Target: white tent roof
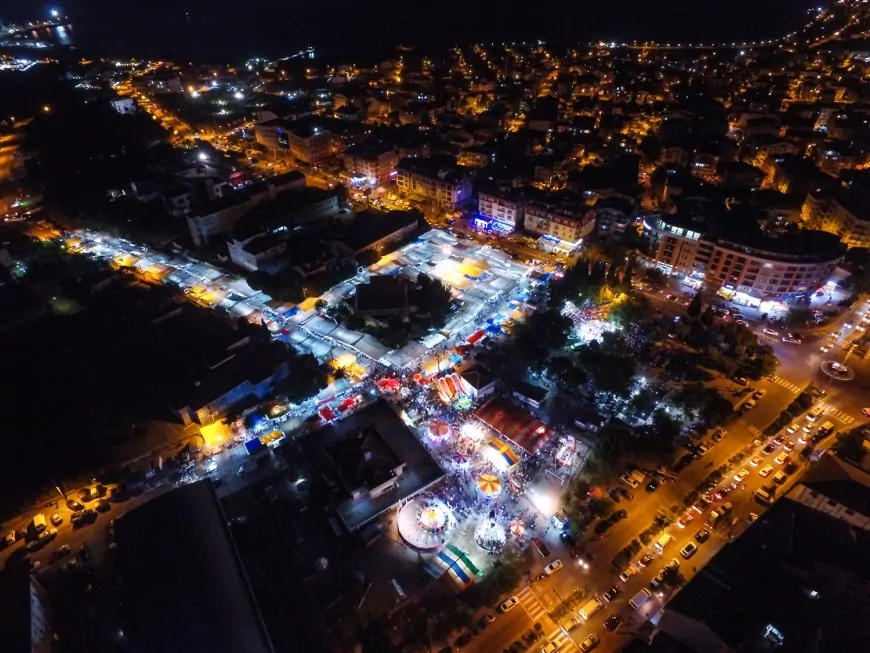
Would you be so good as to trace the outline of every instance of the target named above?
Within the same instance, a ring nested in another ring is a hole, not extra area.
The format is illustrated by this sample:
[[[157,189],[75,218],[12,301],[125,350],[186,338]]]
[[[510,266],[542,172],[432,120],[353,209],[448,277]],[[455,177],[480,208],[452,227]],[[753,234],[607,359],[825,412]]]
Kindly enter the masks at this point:
[[[330,320],[317,316],[313,317],[305,323],[305,328],[313,333],[324,336],[330,335],[338,326]]]

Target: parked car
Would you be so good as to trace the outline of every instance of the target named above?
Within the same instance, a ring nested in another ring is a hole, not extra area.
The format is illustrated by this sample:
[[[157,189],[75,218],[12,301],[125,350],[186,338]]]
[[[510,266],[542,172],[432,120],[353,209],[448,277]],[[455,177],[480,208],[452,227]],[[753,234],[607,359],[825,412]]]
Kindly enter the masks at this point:
[[[774,469],[772,465],[769,464],[764,466],[760,471],[759,469],[759,475],[764,478],[765,478],[769,475],[774,471]]]
[[[63,522],[63,518],[61,516],[58,512],[56,512],[51,515],[50,520],[51,524],[54,526],[58,526]]]
[[[705,542],[710,538],[710,532],[705,529],[701,529],[695,536],[695,540],[699,543],[703,544]]]
[[[511,610],[518,604],[518,599],[516,596],[512,596],[501,603],[498,609],[503,613],[509,612]]]
[[[651,479],[646,486],[646,493],[650,494],[654,493],[658,488],[660,483],[659,483],[658,479]]]
[[[613,614],[605,619],[604,623],[604,627],[609,631],[613,632],[618,628],[621,623],[621,617],[617,614]]]
[[[490,614],[485,614],[477,621],[477,625],[480,630],[484,630],[489,626],[495,621],[494,615]]]
[[[547,565],[544,569],[544,573],[549,576],[553,574],[562,569],[563,565],[562,561],[558,559]]]
[[[694,518],[691,512],[686,512],[677,522],[678,527],[682,528],[686,528],[687,525],[692,522]]]
[[[728,434],[727,430],[723,429],[716,429],[711,438],[715,442],[720,442]]]
[[[587,653],[591,651],[597,647],[600,643],[599,638],[595,634],[591,634],[580,644],[580,648],[583,653]]]

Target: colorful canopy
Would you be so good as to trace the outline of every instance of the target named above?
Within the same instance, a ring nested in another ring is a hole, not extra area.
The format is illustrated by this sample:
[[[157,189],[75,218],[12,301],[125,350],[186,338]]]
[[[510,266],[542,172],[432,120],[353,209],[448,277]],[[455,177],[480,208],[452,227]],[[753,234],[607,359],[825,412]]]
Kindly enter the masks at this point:
[[[510,447],[510,446],[497,438],[492,438],[487,446],[496,451],[497,455],[499,455],[509,468],[511,468],[519,462],[519,458]]]
[[[452,455],[452,459],[454,463],[460,466],[468,465],[469,459],[463,452],[458,451]]]
[[[471,561],[465,553],[453,545],[449,543],[444,549],[435,555],[426,568],[432,577],[439,578],[447,572],[447,577],[459,590],[464,589],[472,583],[479,570]]]
[[[483,473],[478,480],[478,488],[484,493],[490,496],[497,496],[501,491],[501,482],[499,478],[493,474]]]
[[[450,435],[450,428],[448,424],[442,420],[433,420],[429,426],[429,430],[430,436],[434,439],[443,439]]]
[[[495,398],[476,410],[474,415],[492,429],[530,454],[534,455],[543,447],[552,435],[545,425],[530,414],[503,398]]]
[[[514,520],[510,522],[509,528],[511,533],[517,536],[521,536],[525,532],[526,528],[525,523],[521,520]]]
[[[381,393],[388,394],[393,394],[398,391],[400,384],[397,379],[389,378],[384,378],[376,381],[376,385],[378,389]]]

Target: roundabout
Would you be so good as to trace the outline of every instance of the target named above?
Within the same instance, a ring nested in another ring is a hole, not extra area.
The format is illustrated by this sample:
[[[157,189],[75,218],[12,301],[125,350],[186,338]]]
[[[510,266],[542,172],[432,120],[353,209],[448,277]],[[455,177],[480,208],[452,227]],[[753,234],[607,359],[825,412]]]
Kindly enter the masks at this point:
[[[841,363],[829,360],[825,360],[820,363],[820,367],[823,373],[832,379],[840,381],[852,381],[855,377],[855,371],[851,368]]]

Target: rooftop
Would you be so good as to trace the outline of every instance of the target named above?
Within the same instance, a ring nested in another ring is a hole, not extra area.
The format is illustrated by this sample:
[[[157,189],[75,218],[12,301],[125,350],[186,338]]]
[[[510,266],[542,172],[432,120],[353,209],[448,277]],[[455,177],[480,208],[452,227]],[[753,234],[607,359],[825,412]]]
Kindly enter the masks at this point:
[[[451,184],[457,184],[467,177],[467,169],[457,164],[455,157],[445,155],[429,157],[407,157],[400,160],[397,167],[398,171],[406,171]]]
[[[436,462],[385,400],[380,399],[373,404],[341,420],[314,431],[301,442],[303,449],[314,464],[322,469],[331,470],[335,468],[329,452],[337,444],[349,438],[355,438],[359,433],[375,429],[397,459],[406,464],[396,488],[374,499],[368,498],[354,500],[349,493],[340,498],[336,507],[337,512],[348,529],[354,530],[366,524],[402,501],[424,490],[443,478],[444,473]]]
[[[396,477],[396,470],[401,466],[402,462],[381,434],[375,424],[366,424],[356,431],[348,434],[345,439],[336,442],[325,448],[345,485],[345,489],[350,492],[363,488],[370,490],[380,486]]]
[[[182,650],[221,653],[272,653],[273,649],[227,526],[226,519],[208,479],[173,490],[148,502],[117,519],[118,560],[122,581],[120,593],[122,614],[129,625],[128,632],[131,641],[152,653],[175,653]]]

